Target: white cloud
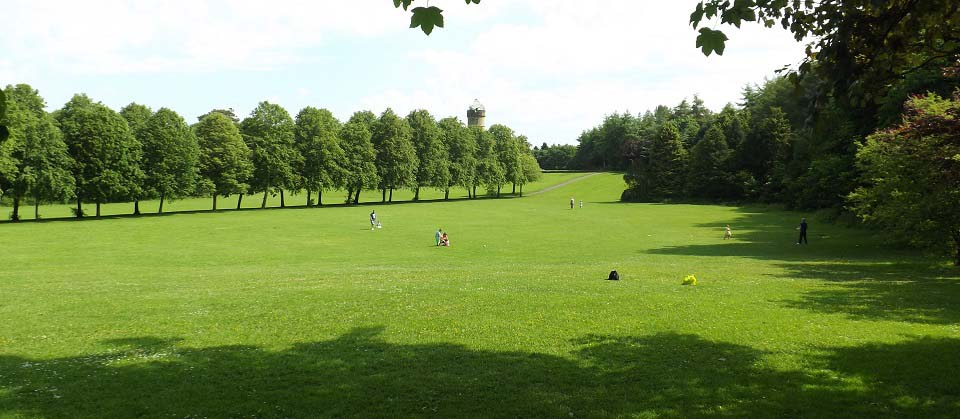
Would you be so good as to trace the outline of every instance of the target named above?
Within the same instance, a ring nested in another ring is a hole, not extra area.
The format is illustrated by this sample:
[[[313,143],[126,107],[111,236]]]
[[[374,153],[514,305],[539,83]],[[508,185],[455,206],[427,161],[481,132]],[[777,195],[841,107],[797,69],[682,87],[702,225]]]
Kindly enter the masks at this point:
[[[581,131],[598,124],[604,114],[628,109],[635,113],[663,104],[672,105],[697,93],[711,108],[718,109],[728,102],[737,101],[744,84],[760,82],[782,65],[798,61],[802,56],[802,47],[783,31],[747,25],[742,29],[723,28],[731,39],[724,56],[705,57],[694,46],[697,33],[687,23],[695,3],[624,0],[609,0],[586,5],[580,0],[555,0],[548,3],[531,0],[525,3],[528,12],[539,17],[538,22],[522,24],[498,24],[481,34],[465,50],[433,49],[411,52],[412,57],[429,62],[430,73],[425,75],[435,87],[429,91],[395,92],[382,98],[402,103],[416,100],[459,99],[462,109],[476,96],[487,106],[489,121],[506,123],[535,140],[572,142]],[[460,115],[463,110],[445,109]],[[437,97],[429,92],[443,92]]]
[[[693,46],[697,33],[687,22],[696,1],[622,0],[485,0],[479,5],[465,5],[462,0],[434,0],[429,3],[444,8],[446,27],[427,37],[406,26],[410,15],[385,0],[310,1],[306,0],[236,0],[135,2],[120,0],[61,1],[43,0],[7,0],[3,8],[7,27],[0,46],[0,80],[29,81],[42,90],[46,88],[37,75],[67,79],[72,91],[85,91],[95,84],[114,101],[160,102],[149,94],[172,100],[141,85],[135,98],[111,85],[116,75],[178,74],[185,82],[198,73],[220,75],[236,70],[261,70],[265,77],[245,77],[241,83],[248,81],[245,91],[206,90],[166,106],[193,108],[230,101],[241,115],[264,96],[285,106],[308,104],[312,100],[337,100],[309,105],[339,110],[338,116],[347,117],[354,110],[368,108],[378,113],[389,106],[402,115],[416,108],[426,108],[438,117],[455,115],[465,120],[465,109],[476,97],[488,107],[488,123],[505,123],[535,142],[573,142],[580,132],[599,123],[604,114],[628,109],[635,113],[697,94],[714,110],[739,99],[742,87],[772,75],[775,68],[802,59],[802,46],[783,31],[746,24],[742,30],[720,25],[730,38],[724,56],[705,57]],[[334,79],[326,75],[317,60],[364,70]],[[343,45],[359,38],[385,50],[352,51],[343,56]],[[406,52],[399,62],[393,52],[390,62],[376,62],[386,49]],[[331,90],[359,91],[351,98]],[[276,71],[290,68],[308,69],[283,73]],[[296,78],[278,82],[275,76]],[[397,70],[405,73],[397,84]]]
[[[129,2],[120,0],[80,1],[54,1],[18,0],[4,5],[5,21],[10,24],[0,42],[0,48],[37,66],[59,66],[67,71],[83,74],[106,74],[216,71],[228,69],[268,69],[302,60],[298,53],[302,49],[322,44],[328,38],[339,35],[369,37],[406,30],[403,24],[404,12],[393,9],[391,4],[372,0],[343,2],[296,0],[255,1],[247,0]]]

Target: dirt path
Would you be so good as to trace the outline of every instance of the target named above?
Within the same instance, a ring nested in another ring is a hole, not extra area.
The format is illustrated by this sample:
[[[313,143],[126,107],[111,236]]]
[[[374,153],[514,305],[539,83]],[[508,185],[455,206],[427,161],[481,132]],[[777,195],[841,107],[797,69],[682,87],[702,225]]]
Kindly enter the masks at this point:
[[[537,191],[530,193],[524,194],[527,196],[533,196],[554,190],[572,183],[600,174],[601,173],[591,173],[583,176],[577,177],[553,186]]]

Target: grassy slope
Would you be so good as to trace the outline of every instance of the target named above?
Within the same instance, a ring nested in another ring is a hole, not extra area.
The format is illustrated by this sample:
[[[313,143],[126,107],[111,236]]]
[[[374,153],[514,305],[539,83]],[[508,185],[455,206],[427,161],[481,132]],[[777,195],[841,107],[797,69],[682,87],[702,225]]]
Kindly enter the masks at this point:
[[[219,416],[412,415],[569,416],[946,416],[960,410],[960,341],[957,270],[912,254],[880,247],[874,233],[811,222],[811,246],[793,245],[798,214],[736,207],[615,203],[623,184],[618,176],[603,174],[524,199],[186,214],[95,221],[0,225],[4,237],[17,239],[5,249],[0,275],[0,416]],[[431,243],[437,226],[451,233],[452,248],[437,248]],[[377,210],[385,228],[371,232],[366,221],[371,207]],[[580,174],[552,174],[535,190]],[[680,287],[680,278],[693,272],[701,283],[694,287]],[[730,223],[736,239],[722,242],[722,225]],[[568,210],[569,196],[586,201],[584,209]],[[602,281],[612,268],[623,274],[620,282]]]

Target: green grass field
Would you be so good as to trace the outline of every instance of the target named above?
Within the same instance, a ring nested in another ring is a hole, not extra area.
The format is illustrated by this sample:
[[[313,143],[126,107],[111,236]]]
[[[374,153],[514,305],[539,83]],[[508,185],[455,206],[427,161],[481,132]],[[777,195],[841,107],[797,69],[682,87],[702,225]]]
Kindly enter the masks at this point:
[[[0,417],[335,417],[339,416],[524,417],[958,417],[960,405],[960,272],[943,260],[885,246],[879,233],[811,221],[810,246],[796,246],[794,228],[803,214],[747,207],[618,203],[624,182],[616,174],[600,174],[526,198],[186,213],[160,216],[0,224],[4,245],[0,267]],[[584,174],[552,174],[524,191],[540,190]],[[207,209],[209,199],[172,202],[168,210]],[[433,234],[439,226],[450,233],[452,247],[434,247]],[[69,216],[68,205],[42,207],[44,217]],[[374,208],[384,227],[371,232],[366,218]],[[104,206],[105,214],[129,213],[130,204]],[[584,209],[568,209],[570,196],[585,200]],[[695,273],[698,286],[680,286],[682,277]],[[734,240],[722,241],[724,223],[733,227]],[[613,268],[621,272],[622,281],[604,281]],[[324,203],[343,201],[338,193],[324,196]],[[246,197],[243,203],[258,206],[260,197]],[[410,192],[398,192],[394,200],[409,200]],[[372,191],[360,198],[380,200]],[[303,196],[287,203],[302,205]]]

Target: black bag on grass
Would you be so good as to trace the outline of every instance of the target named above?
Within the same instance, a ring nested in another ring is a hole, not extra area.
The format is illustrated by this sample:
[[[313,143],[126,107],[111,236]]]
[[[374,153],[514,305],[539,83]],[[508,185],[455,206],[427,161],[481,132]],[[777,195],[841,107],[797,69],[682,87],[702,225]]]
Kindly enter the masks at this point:
[[[612,270],[609,275],[608,280],[618,280],[621,278],[616,270]]]

